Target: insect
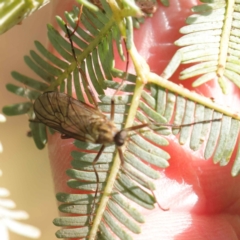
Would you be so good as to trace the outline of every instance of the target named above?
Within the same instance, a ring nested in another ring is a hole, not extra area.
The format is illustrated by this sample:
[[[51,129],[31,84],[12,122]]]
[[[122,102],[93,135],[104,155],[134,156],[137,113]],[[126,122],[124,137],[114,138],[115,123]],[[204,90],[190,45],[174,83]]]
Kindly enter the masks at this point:
[[[135,0],[136,5],[140,8],[143,13],[148,14],[152,14],[156,12],[158,4],[157,1],[153,0]]]
[[[135,4],[139,7],[144,14],[152,14],[156,12],[158,4],[156,0],[135,0]],[[95,5],[102,10],[103,10],[102,5],[100,0],[91,0],[90,2]]]
[[[131,129],[135,128],[140,126],[136,126],[129,129],[125,129],[118,131],[112,120],[113,116],[112,113],[110,120],[99,110],[83,102],[77,100],[71,97],[64,93],[56,92],[45,92],[35,101],[34,106],[34,111],[36,115],[36,120],[62,133],[61,137],[64,139],[70,138],[74,138],[81,141],[102,144],[105,146],[112,143],[115,143],[117,147],[121,147],[124,143],[127,136],[126,132]],[[145,126],[147,124],[142,124]]]
[[[93,212],[96,204],[96,199],[99,189],[99,177],[95,165],[107,145],[115,143],[121,160],[121,165],[125,164],[121,147],[123,146],[128,135],[128,131],[136,130],[147,126],[150,124],[143,124],[123,129],[118,131],[113,121],[114,115],[114,100],[112,100],[110,118],[109,120],[98,108],[98,105],[85,74],[82,70],[78,63],[69,31],[66,25],[67,34],[71,45],[72,51],[79,71],[86,84],[92,98],[94,106],[84,103],[73,98],[64,93],[56,92],[45,92],[36,99],[33,106],[36,118],[32,122],[40,122],[51,128],[61,132],[61,138],[64,139],[73,138],[85,142],[100,144],[102,145],[92,164],[96,179],[96,187],[94,199],[90,213],[90,217]]]

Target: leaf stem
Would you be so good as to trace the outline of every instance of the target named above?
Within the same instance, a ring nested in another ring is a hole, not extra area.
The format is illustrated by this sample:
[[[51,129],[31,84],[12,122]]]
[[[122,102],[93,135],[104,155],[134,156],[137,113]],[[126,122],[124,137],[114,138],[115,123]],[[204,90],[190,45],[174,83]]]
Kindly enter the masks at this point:
[[[227,5],[227,9],[226,11],[224,24],[222,34],[220,46],[217,75],[219,83],[224,93],[225,93],[226,89],[224,88],[227,87],[223,84],[224,82],[222,78],[224,78],[224,73],[226,65],[229,47],[229,41],[232,28],[233,14],[234,10],[235,2],[234,0],[229,0]]]
[[[234,113],[231,109],[221,105],[215,103],[209,98],[200,95],[194,92],[192,92],[185,88],[167,80],[161,77],[154,73],[149,73],[148,78],[149,76],[148,80],[149,82],[157,84],[157,85],[167,89],[179,95],[189,99],[200,104],[204,105],[204,106],[224,114],[233,118],[236,119],[240,120],[240,114],[237,112]]]

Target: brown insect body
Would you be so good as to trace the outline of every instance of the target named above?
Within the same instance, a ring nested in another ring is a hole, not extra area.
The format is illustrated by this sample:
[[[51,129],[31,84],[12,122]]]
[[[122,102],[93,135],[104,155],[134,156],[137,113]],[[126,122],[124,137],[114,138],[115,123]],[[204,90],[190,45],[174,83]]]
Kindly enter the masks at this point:
[[[156,0],[135,0],[136,5],[138,5],[138,6],[141,10],[143,13],[148,14],[152,14],[156,12],[158,4]]]
[[[62,133],[62,138],[73,138],[85,142],[97,143],[107,145],[115,142],[119,146],[115,140],[115,136],[119,132],[113,122],[97,109],[83,102],[77,100],[71,97],[64,93],[56,92],[46,92],[41,95],[36,100],[34,104],[34,111],[36,116],[36,120]]]

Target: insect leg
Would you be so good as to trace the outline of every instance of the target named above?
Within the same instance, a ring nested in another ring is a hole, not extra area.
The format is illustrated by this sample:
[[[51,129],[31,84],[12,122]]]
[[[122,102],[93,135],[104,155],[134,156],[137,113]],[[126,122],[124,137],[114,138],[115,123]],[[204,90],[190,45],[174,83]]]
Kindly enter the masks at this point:
[[[73,34],[74,36],[74,34],[76,31],[79,25],[81,16],[82,15],[83,5],[81,5],[79,11],[78,19],[76,23],[76,25],[73,31],[69,36],[70,38]]]
[[[156,196],[153,190],[149,187],[150,190],[159,208],[163,211],[168,211],[171,209],[167,208],[163,208],[157,200]]]
[[[96,178],[97,186],[95,192],[94,198],[91,209],[90,214],[90,218],[92,214],[93,214],[96,203],[96,200],[97,194],[99,190],[99,176],[97,171],[95,167],[96,164],[99,158],[104,150],[105,146],[103,145],[102,145],[97,155],[93,161],[92,164],[93,168]]]
[[[67,34],[68,37],[70,42],[71,48],[78,70],[87,86],[87,88],[89,92],[93,102],[96,108],[99,109],[98,107],[98,103],[96,98],[93,92],[89,83],[86,75],[82,69],[81,68],[79,63],[77,59],[75,50],[73,46],[73,41],[72,43],[71,35],[74,33],[70,33],[68,28],[66,23],[65,26]]]
[[[126,42],[127,41],[123,40],[125,44],[127,58],[126,67],[125,74],[123,75],[121,83],[118,88],[113,95],[111,99],[111,111],[110,118],[113,122],[115,110],[114,98],[116,95],[121,89],[123,87],[124,81],[127,77],[128,72],[127,74],[129,63],[129,54],[127,50]]]
[[[123,153],[121,147],[118,147],[117,150],[118,150],[119,156],[121,163],[122,167],[124,164],[124,158]]]

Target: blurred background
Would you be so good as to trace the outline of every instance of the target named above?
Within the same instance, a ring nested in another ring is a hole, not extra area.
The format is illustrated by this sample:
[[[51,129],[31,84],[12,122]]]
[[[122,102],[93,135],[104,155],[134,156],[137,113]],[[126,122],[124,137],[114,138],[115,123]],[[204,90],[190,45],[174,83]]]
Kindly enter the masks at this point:
[[[10,196],[5,199],[12,199],[16,204],[15,210],[25,210],[30,216],[29,220],[19,221],[36,227],[41,230],[41,235],[40,240],[56,239],[55,233],[58,228],[52,224],[52,219],[58,216],[57,207],[51,173],[48,157],[47,148],[41,151],[36,148],[32,139],[26,136],[29,129],[28,124],[28,117],[23,115],[16,117],[7,117],[6,123],[0,123],[0,140],[3,146],[3,153],[0,154],[0,165],[3,175],[0,179],[0,188],[7,188],[10,192]],[[6,83],[10,83],[17,84],[10,75],[11,71],[15,70],[28,76],[35,76],[28,68],[24,62],[23,56],[29,54],[30,49],[35,49],[33,41],[38,39],[45,47],[47,42],[47,36],[46,38],[47,29],[46,25],[50,19],[51,7],[51,3],[44,7],[23,21],[21,25],[16,26],[0,36],[0,51],[1,55],[0,62],[0,107],[22,101],[27,101],[8,92],[5,87]],[[9,240],[25,240],[30,238],[21,236],[9,231],[10,236]]]

